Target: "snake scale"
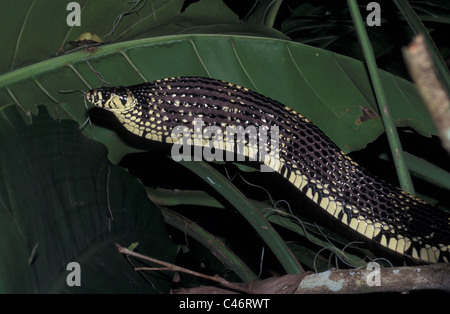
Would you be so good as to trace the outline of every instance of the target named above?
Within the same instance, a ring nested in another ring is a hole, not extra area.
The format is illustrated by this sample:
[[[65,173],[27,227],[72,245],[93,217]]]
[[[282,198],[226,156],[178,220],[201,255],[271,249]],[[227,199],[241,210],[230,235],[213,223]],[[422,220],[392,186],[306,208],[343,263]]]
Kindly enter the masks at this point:
[[[188,144],[206,146],[205,140],[195,139],[192,129],[194,119],[201,118],[205,126],[216,126],[222,128],[231,126],[278,127],[279,147],[277,156],[267,154],[259,161],[276,171],[314,202],[333,219],[347,226],[372,242],[391,252],[423,263],[450,263],[450,214],[427,203],[372,175],[343,152],[316,126],[302,115],[276,101],[238,85],[210,78],[194,77],[173,77],[127,87],[110,87],[91,90],[86,95],[87,100],[96,106],[112,112],[127,130],[141,137],[160,142],[175,143],[181,138],[173,135],[172,131],[179,126],[191,127],[191,138]],[[254,149],[250,147],[242,151],[245,156],[259,158]],[[222,137],[225,150],[233,150],[234,145],[226,145],[232,140]]]

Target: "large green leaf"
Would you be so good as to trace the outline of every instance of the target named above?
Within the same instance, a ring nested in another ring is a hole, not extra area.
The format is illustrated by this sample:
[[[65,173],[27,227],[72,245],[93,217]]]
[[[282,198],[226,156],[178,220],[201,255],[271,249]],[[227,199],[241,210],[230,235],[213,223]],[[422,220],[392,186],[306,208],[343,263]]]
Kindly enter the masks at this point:
[[[33,123],[27,126],[14,105],[0,107],[0,137],[2,148],[0,159],[0,249],[3,253],[0,262],[0,293],[61,292],[74,293],[85,292],[168,292],[170,280],[162,274],[153,273],[148,276],[151,285],[139,274],[135,272],[125,258],[118,253],[114,243],[127,246],[133,242],[139,242],[138,251],[172,263],[177,249],[167,237],[161,213],[147,198],[141,184],[121,168],[112,164],[107,160],[105,146],[88,139],[80,133],[75,123],[71,121],[54,121],[45,111],[45,107],[39,107],[39,115],[33,117]],[[81,287],[69,287],[65,282],[69,273],[66,269],[68,262],[78,262],[81,268]]]
[[[114,85],[130,85],[170,76],[194,75],[215,77],[237,83],[273,98],[295,109],[313,121],[345,151],[360,149],[383,132],[382,122],[373,112],[377,112],[376,101],[364,65],[358,61],[320,49],[282,40],[241,36],[215,35],[179,35],[138,40],[103,46],[93,53],[77,52],[38,63],[0,76],[0,103],[17,103],[26,111],[33,111],[34,104],[45,104],[60,117],[74,119],[81,125],[86,121],[87,115],[80,93],[63,93],[68,90],[87,90],[100,85],[100,81],[92,71],[91,67],[102,74],[104,79]],[[401,78],[382,72],[382,79],[394,119],[399,126],[411,126],[424,135],[435,134],[434,128],[414,86]],[[136,149],[120,139],[115,132],[93,124],[92,133],[94,138],[104,143],[108,148],[111,160],[116,162],[125,154]]]
[[[71,14],[76,12],[67,7],[69,1],[51,0],[42,1],[32,0],[21,0],[13,2],[5,2],[0,13],[0,29],[5,31],[0,32],[0,39],[2,43],[2,54],[0,58],[0,73],[4,73],[10,70],[60,55],[66,51],[73,49],[67,42],[76,40],[81,34],[88,32],[94,33],[109,43],[133,39],[175,34],[182,33],[214,33],[257,34],[274,37],[283,38],[288,37],[273,29],[254,26],[238,25],[238,17],[220,0],[203,0],[192,4],[183,10],[184,0],[137,0],[133,1],[115,0],[76,1],[80,6],[81,10],[80,19],[81,26],[70,26],[67,22],[67,18],[72,21]]]

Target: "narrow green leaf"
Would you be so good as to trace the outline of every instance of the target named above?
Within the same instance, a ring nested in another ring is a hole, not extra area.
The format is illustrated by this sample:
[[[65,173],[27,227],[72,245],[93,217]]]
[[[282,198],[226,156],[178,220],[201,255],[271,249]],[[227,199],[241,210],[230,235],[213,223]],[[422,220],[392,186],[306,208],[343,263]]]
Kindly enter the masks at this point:
[[[407,152],[404,153],[405,160],[409,169],[414,175],[431,183],[446,189],[450,190],[450,173],[439,167],[429,162],[424,159],[411,154]],[[386,155],[380,155],[380,158],[384,160],[390,160]]]
[[[215,256],[223,263],[229,267],[242,281],[246,282],[258,279],[258,276],[235,254],[218,239],[197,224],[175,212],[165,207],[160,207],[167,223],[190,236],[206,247]]]
[[[200,177],[229,201],[242,215],[250,224],[263,240],[270,248],[288,273],[302,273],[303,269],[291,252],[284,241],[267,221],[243,194],[230,183],[227,179],[206,163],[202,162],[194,162],[181,160],[180,163]]]
[[[165,206],[188,205],[206,206],[210,207],[219,208],[225,208],[222,204],[205,192],[204,191],[186,190],[171,190],[160,188],[152,188],[146,187],[145,189],[149,198],[155,203],[159,205]]]

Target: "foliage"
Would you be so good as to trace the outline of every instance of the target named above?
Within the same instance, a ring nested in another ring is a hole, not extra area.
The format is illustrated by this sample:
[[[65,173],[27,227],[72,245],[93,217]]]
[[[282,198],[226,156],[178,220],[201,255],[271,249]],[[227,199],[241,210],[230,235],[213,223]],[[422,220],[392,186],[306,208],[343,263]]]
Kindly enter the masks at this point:
[[[103,84],[130,85],[170,76],[194,75],[215,77],[243,85],[288,105],[311,119],[346,152],[362,149],[384,132],[372,85],[362,62],[355,59],[361,56],[346,2],[300,1],[238,1],[205,0],[195,1],[173,0],[114,0],[78,1],[82,9],[81,26],[67,26],[67,2],[58,0],[34,1],[4,2],[0,21],[2,52],[0,59],[0,167],[2,182],[0,186],[0,246],[8,256],[0,261],[0,292],[167,292],[178,285],[184,287],[202,284],[201,279],[181,274],[181,281],[172,284],[174,273],[157,271],[138,273],[131,268],[141,262],[119,255],[114,242],[126,246],[138,241],[137,251],[171,263],[182,264],[192,269],[233,280],[249,281],[276,273],[300,272],[306,269],[323,270],[336,266],[362,266],[371,253],[303,215],[308,205],[299,201],[299,196],[278,177],[259,173],[240,164],[178,164],[167,157],[166,147],[141,140],[126,133],[112,117],[82,102],[82,92]],[[396,127],[408,127],[427,137],[436,133],[413,84],[396,75],[407,76],[389,57],[410,38],[404,18],[396,12],[394,22],[388,13],[382,28],[369,30],[369,37],[384,68],[395,73],[379,71]],[[436,4],[429,1],[414,4],[421,20],[429,22],[438,38],[448,22],[448,15],[440,14]],[[83,271],[81,287],[77,290],[66,285],[66,264],[72,261],[79,262]],[[96,33],[105,43],[88,47],[74,47],[69,44],[85,32]],[[440,168],[427,181],[446,182],[435,177],[449,175]],[[412,157],[414,169],[420,170],[423,161]],[[446,45],[440,45],[440,51],[445,58],[450,51]],[[427,194],[433,201],[443,195]],[[400,24],[401,31],[389,32]]]

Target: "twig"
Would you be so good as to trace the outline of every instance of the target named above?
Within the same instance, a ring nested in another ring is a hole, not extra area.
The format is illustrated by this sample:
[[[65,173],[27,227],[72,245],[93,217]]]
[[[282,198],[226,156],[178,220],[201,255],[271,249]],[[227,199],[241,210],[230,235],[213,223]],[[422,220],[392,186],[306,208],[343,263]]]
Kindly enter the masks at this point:
[[[107,178],[106,187],[106,191],[107,205],[110,216],[110,220],[113,221],[114,219],[110,204],[109,186],[109,183],[111,174],[111,170],[109,166],[108,167]]]
[[[250,294],[253,292],[246,288],[230,282],[223,278],[217,275],[213,276],[208,275],[196,272],[173,264],[135,252],[123,247],[116,243],[116,248],[117,246],[119,252],[128,256],[132,256],[141,259],[154,263],[164,266],[162,267],[141,267],[133,268],[137,271],[148,270],[161,270],[176,271],[186,273],[195,276],[210,280],[216,282],[225,287],[244,293]]]
[[[114,34],[115,31],[119,25],[123,17],[131,14],[136,13],[138,14],[139,18],[141,18],[139,12],[145,5],[146,4],[146,0],[145,0],[141,3],[142,0],[137,0],[132,7],[128,10],[126,10],[119,15],[115,20],[113,24],[113,27],[111,31],[104,37]],[[153,9],[153,11],[156,21],[156,16]],[[153,8],[153,0],[152,2],[152,10]],[[141,5],[141,6],[138,5],[142,4]]]

